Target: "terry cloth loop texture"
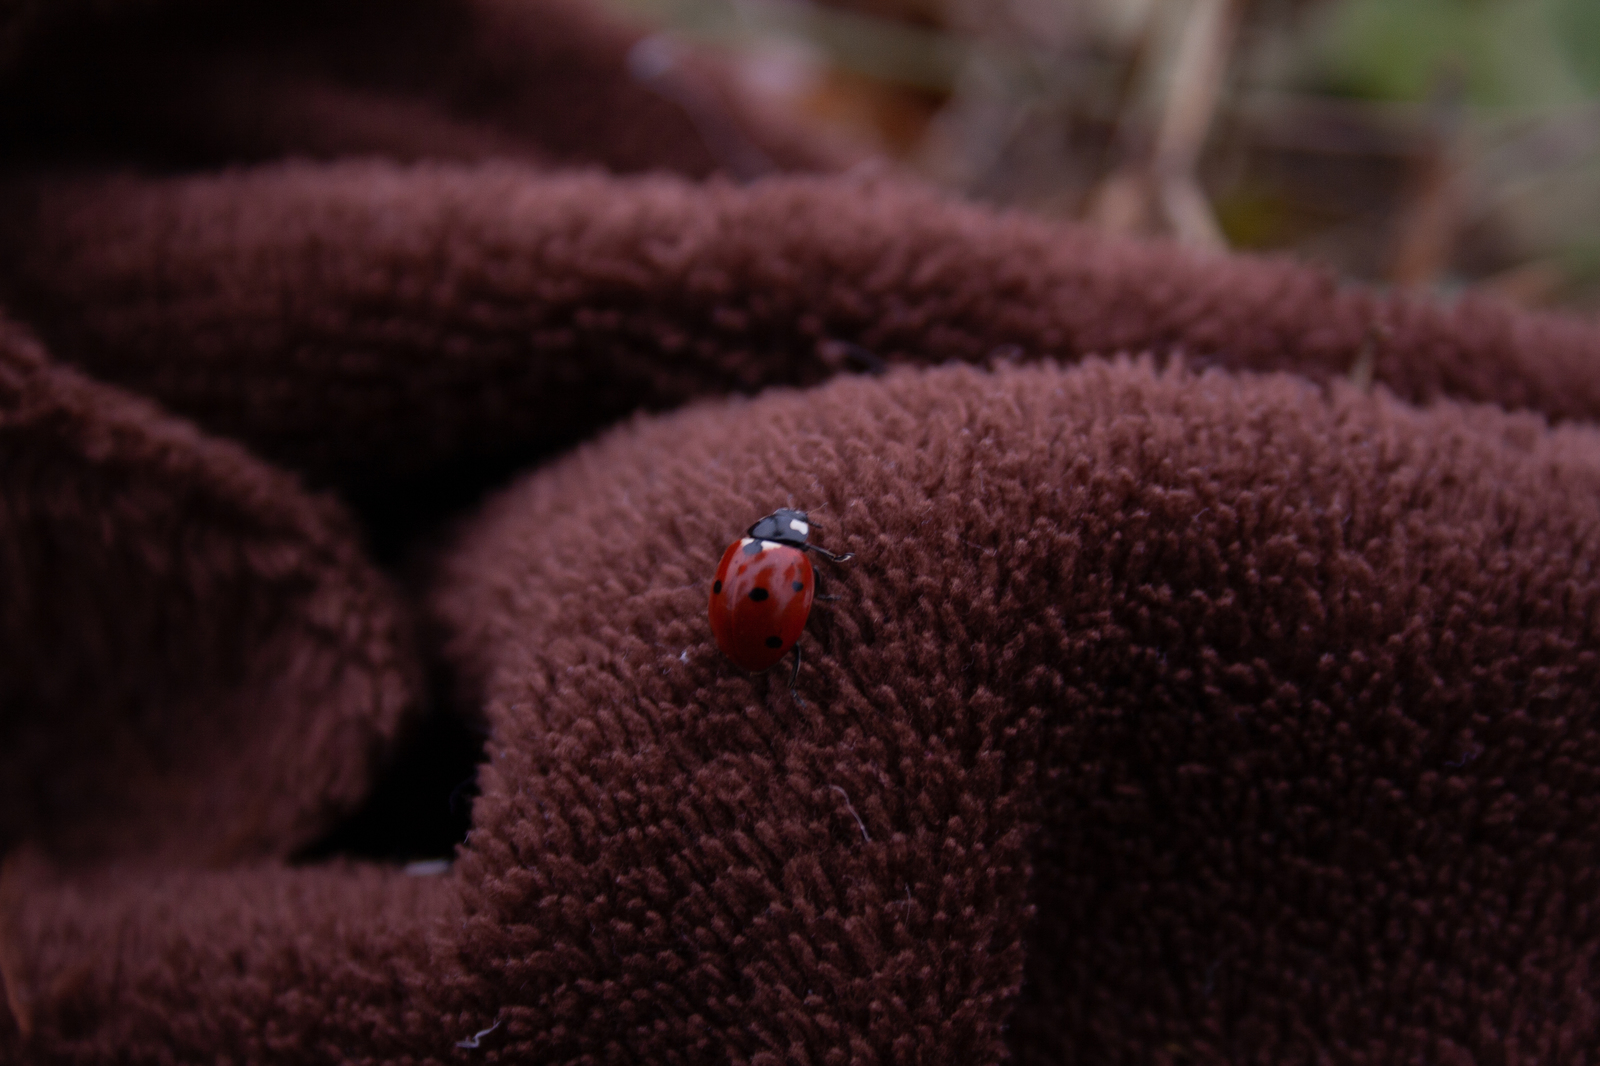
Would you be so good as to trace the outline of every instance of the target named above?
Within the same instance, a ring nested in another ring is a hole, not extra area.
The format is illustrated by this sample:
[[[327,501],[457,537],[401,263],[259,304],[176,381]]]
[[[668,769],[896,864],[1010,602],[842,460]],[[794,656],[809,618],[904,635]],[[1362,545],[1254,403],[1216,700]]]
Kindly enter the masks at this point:
[[[1492,1059],[1511,1045],[1563,1062],[1597,1039],[1587,981],[1600,940],[1588,899],[1597,842],[1600,442],[1594,430],[1447,404],[1424,412],[1387,397],[1278,377],[1153,371],[1147,364],[1091,362],[1079,368],[908,371],[644,420],[522,480],[489,505],[441,562],[430,597],[493,729],[472,835],[449,876],[423,890],[399,870],[253,871],[190,877],[154,871],[67,884],[36,862],[12,862],[2,885],[7,978],[33,1043],[76,1059],[352,1057],[409,1049],[442,1060],[475,1033],[508,1060],[578,1062],[598,1053],[640,1061],[992,1061],[1143,1060],[1176,1045],[1200,1061],[1307,1061],[1326,1051],[1377,1061]],[[721,661],[703,625],[705,581],[724,537],[777,496],[813,511],[829,546],[858,552],[811,629],[797,703],[781,679],[740,676]],[[339,989],[334,1007],[310,1012],[305,990]]]
[[[818,382],[843,367],[841,342],[855,343],[892,362],[984,361],[1001,352],[1031,358],[1149,351],[1231,369],[1289,370],[1327,381],[1369,364],[1373,379],[1414,403],[1449,398],[1536,410],[1554,419],[1592,419],[1600,407],[1594,330],[1560,318],[1527,316],[1473,297],[1448,310],[1414,299],[1384,297],[1281,262],[1201,256],[960,205],[891,181],[802,178],[765,181],[749,188],[674,180],[540,174],[518,167],[365,164],[289,165],[191,179],[27,184],[11,188],[0,284],[61,358],[138,391],[323,483],[358,491],[488,463],[499,469],[574,441],[633,410],[675,407],[694,396]]]
[[[219,862],[286,853],[312,841],[367,794],[378,753],[391,742],[419,687],[405,616],[389,584],[360,555],[352,526],[337,504],[308,497],[293,481],[233,444],[206,436],[134,397],[52,365],[17,326],[0,323],[0,785],[0,851],[24,844],[72,861],[136,855],[169,861]]]
[[[1577,1062],[1599,1045],[1596,847],[1600,828],[1600,328],[1466,298],[1450,306],[1353,288],[1289,262],[1207,257],[952,202],[881,175],[748,178],[750,159],[826,172],[840,157],[738,98],[726,71],[564,0],[297,3],[68,0],[0,13],[0,564],[0,1062],[548,1062],[552,1063]],[[818,543],[857,558],[821,568],[838,599],[815,607],[798,682],[740,674],[715,651],[704,613],[717,553],[754,519],[782,505],[810,510]],[[423,716],[435,664],[439,705],[481,717],[488,736],[470,834],[446,865],[327,858]],[[855,344],[894,367],[881,379],[850,374]],[[409,565],[392,582],[373,557]]]
[[[1174,1046],[1198,1061],[1312,1061],[1327,1052],[1377,1061],[1485,1061],[1513,1045],[1561,1061],[1600,1039],[1589,985],[1600,929],[1589,908],[1600,811],[1600,435],[1450,404],[1428,412],[1342,387],[1327,393],[1294,378],[1154,373],[1147,365],[1091,363],[1081,368],[900,373],[641,423],[528,478],[492,503],[446,564],[434,597],[494,725],[473,838],[457,868],[468,912],[461,953],[505,1025],[504,1046],[540,1060],[573,1061],[610,1039],[646,1062],[700,1047],[700,1058],[950,1062],[1148,1061]],[[778,503],[807,508],[853,563],[829,570],[840,598],[813,623],[796,702],[782,678],[732,672],[705,632],[705,581],[729,532]]]

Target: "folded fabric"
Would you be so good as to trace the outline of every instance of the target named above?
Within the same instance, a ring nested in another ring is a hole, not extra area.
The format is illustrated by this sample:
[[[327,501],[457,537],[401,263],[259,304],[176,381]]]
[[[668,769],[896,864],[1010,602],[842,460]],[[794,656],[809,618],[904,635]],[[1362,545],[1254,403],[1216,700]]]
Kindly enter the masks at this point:
[[[27,5],[0,19],[7,176],[0,197],[0,966],[0,1062],[1580,1062],[1600,1043],[1596,853],[1600,840],[1600,328],[1466,298],[1450,306],[1348,286],[1286,261],[1204,256],[954,202],[881,170],[735,181],[752,145],[775,169],[829,169],[834,150],[740,100],[725,72],[554,0],[208,7],[172,3]],[[814,605],[798,673],[742,674],[717,651],[705,612],[719,553],[753,521],[780,506],[808,511],[816,543],[854,559],[818,565],[832,599]],[[469,832],[445,862],[405,864],[341,845],[357,820],[445,757],[417,732],[452,716],[484,736]]]

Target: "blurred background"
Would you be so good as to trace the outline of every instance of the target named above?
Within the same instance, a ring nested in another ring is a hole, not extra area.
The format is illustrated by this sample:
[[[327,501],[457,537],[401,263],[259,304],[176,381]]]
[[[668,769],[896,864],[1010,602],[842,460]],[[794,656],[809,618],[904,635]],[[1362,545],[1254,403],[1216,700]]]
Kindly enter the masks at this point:
[[[1128,232],[1169,235],[1198,246],[1286,253],[1362,280],[1432,289],[1448,296],[1469,284],[1488,288],[1516,303],[1592,315],[1600,309],[1600,0],[604,0],[631,19],[724,53],[761,97],[829,125],[839,136],[966,197]]]

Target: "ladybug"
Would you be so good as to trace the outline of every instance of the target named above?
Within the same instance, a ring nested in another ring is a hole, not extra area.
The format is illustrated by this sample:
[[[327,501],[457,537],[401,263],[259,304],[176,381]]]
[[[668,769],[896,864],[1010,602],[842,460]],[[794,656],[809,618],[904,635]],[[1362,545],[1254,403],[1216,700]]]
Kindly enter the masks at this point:
[[[794,677],[798,677],[800,655],[797,644],[806,624],[816,593],[816,578],[808,553],[814,552],[834,562],[848,561],[854,553],[836,555],[808,542],[810,527],[806,513],[783,508],[755,522],[743,537],[728,546],[717,569],[709,601],[709,621],[719,647],[736,666],[755,674],[772,668],[792,647],[796,650]]]

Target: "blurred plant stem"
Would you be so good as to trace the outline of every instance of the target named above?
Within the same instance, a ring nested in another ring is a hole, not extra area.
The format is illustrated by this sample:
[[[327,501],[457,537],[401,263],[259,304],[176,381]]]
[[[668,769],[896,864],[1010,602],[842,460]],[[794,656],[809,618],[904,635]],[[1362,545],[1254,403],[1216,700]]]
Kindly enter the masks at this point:
[[[1130,98],[1118,120],[1119,141],[1130,156],[1097,188],[1088,211],[1091,221],[1117,232],[1170,232],[1183,242],[1207,250],[1225,250],[1227,242],[1198,180],[1196,167],[1216,113],[1243,0],[1190,0],[1178,49],[1170,73],[1146,67],[1148,76],[1165,76],[1164,98],[1154,140],[1147,152],[1138,150],[1142,117],[1138,98]],[[1152,7],[1144,31],[1141,51],[1147,54],[1161,9]]]
[[[1451,290],[1477,282],[1513,300],[1600,305],[1600,0],[604,0],[678,33],[728,50],[752,86],[954,193],[1050,215],[1078,218],[1118,232],[1168,235],[1195,248],[1285,250],[1354,278]]]

